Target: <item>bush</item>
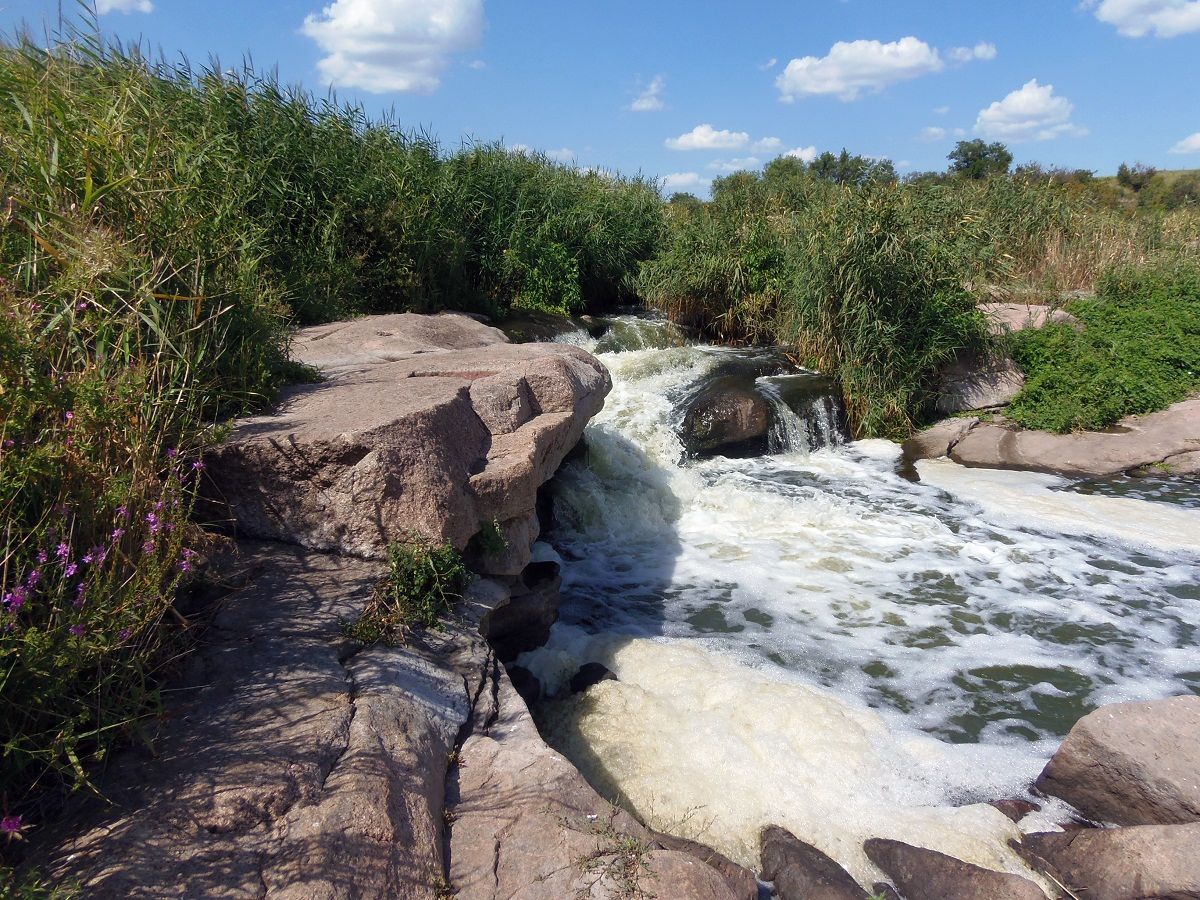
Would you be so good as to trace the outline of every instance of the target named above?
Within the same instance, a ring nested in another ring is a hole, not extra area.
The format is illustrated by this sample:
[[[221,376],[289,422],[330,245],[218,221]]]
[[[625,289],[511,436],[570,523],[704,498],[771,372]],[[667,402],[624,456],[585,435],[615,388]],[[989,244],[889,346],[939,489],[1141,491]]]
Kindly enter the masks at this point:
[[[1060,432],[1103,429],[1127,415],[1154,412],[1182,399],[1200,387],[1200,265],[1179,264],[1137,268],[1119,268],[1102,277],[1096,298],[1075,301],[1067,307],[1085,325],[1081,332],[1061,324],[1034,331],[1017,332],[1011,339],[1014,358],[1027,374],[1027,383],[1009,407],[1009,416],[1024,426]]]
[[[413,534],[409,543],[388,546],[389,573],[375,588],[363,612],[357,620],[344,626],[346,635],[365,644],[386,643],[401,643],[413,629],[434,627],[440,619],[449,614],[469,581],[470,575],[459,553],[450,545],[435,545],[419,535]]]

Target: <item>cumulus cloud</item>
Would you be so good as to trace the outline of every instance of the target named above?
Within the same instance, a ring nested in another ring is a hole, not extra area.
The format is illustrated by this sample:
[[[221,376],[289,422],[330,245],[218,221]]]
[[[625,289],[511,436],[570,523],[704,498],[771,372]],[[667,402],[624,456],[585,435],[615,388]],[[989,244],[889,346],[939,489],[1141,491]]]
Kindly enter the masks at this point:
[[[758,67],[761,71],[767,71],[774,68],[778,64],[778,60],[775,56],[771,58]]]
[[[576,157],[575,152],[569,148],[564,147],[562,148],[552,149],[544,151],[545,156],[553,160],[560,162],[572,162]]]
[[[408,92],[429,93],[436,89],[451,54],[473,47],[480,40],[484,20],[482,0],[335,0],[318,14],[308,14],[301,29],[304,34],[314,40],[325,54],[317,63],[321,74],[336,86],[361,88],[370,92]]]
[[[941,106],[936,108],[932,111],[938,115],[945,115],[949,113],[951,108],[950,106]]]
[[[1052,85],[1040,85],[1035,78],[979,112],[975,125],[975,132],[986,138],[1014,143],[1035,140],[1046,140],[1066,136],[1082,137],[1088,133],[1086,129],[1071,122],[1074,105],[1064,97],[1056,96]]]
[[[1171,148],[1169,152],[1173,154],[1187,154],[1200,153],[1200,132],[1198,132],[1180,141]]]
[[[797,147],[789,150],[782,155],[799,159],[806,163],[811,163],[817,157],[817,150],[815,146],[810,146],[806,147]]]
[[[1151,33],[1164,39],[1200,30],[1200,0],[1102,0],[1098,3],[1094,0],[1087,0],[1086,6],[1094,8],[1094,15],[1099,20],[1116,27],[1119,33],[1128,37],[1143,37]]]
[[[855,100],[865,91],[878,91],[890,85],[940,71],[945,67],[937,50],[912,35],[890,43],[870,39],[835,43],[827,55],[819,58],[811,56],[791,60],[777,78],[776,83],[783,101],[789,102],[811,96],[832,95],[843,101]]]
[[[951,137],[960,138],[965,137],[966,133],[964,129],[960,128],[949,128],[937,126],[929,126],[922,129],[919,135],[920,140],[928,142],[939,142]]]
[[[996,59],[998,51],[994,44],[986,42],[980,42],[972,47],[955,47],[948,51],[950,58],[957,62],[968,62],[976,60],[988,61]]]
[[[755,142],[752,149],[758,152],[771,153],[781,150],[784,145],[781,139],[777,137],[765,137]]]
[[[716,160],[708,165],[707,169],[728,173],[746,170],[754,170],[761,166],[761,160],[757,157],[750,156],[723,160]]]
[[[667,175],[661,178],[662,191],[668,194],[678,192],[694,192],[708,187],[709,180],[694,172],[681,172]]]
[[[655,76],[647,87],[634,99],[629,108],[636,112],[648,112],[661,110],[665,107],[661,96],[665,86],[665,79],[661,76]]]
[[[679,150],[705,150],[738,149],[746,146],[750,140],[749,134],[745,132],[735,132],[728,130],[717,130],[710,124],[706,123],[697,126],[689,132],[665,141],[665,145],[668,149]]]
[[[96,13],[102,15],[114,12],[119,12],[127,14],[135,12],[150,13],[155,9],[151,0],[96,0]]]

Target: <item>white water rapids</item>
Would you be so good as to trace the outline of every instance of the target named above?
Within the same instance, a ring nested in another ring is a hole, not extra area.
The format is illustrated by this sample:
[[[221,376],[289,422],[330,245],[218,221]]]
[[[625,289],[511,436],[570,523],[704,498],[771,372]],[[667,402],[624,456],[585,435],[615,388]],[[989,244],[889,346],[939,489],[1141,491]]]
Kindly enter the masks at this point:
[[[548,646],[520,658],[559,699],[542,703],[536,714],[549,741],[569,756],[604,794],[620,800],[655,827],[705,841],[741,863],[757,868],[760,827],[778,823],[832,856],[868,886],[880,877],[860,849],[867,836],[893,837],[998,869],[1030,874],[1006,844],[1020,829],[983,801],[1022,795],[1073,721],[1099,703],[1200,691],[1200,662],[1194,644],[1200,621],[1200,508],[1069,491],[1065,482],[1044,476],[967,470],[939,461],[920,464],[921,484],[898,474],[899,447],[879,440],[752,459],[683,462],[673,401],[735,351],[693,346],[603,352],[615,385],[602,413],[588,426],[586,459],[566,465],[558,477],[554,545],[538,551],[563,562],[564,606]],[[618,677],[568,697],[564,682],[587,661],[601,661]]]

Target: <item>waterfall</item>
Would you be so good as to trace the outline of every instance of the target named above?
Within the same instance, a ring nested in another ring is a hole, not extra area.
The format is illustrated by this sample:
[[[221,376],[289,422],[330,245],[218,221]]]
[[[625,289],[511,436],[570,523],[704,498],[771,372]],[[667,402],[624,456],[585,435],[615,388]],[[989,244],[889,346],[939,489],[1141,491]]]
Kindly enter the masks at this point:
[[[807,453],[826,447],[836,447],[844,444],[848,437],[845,412],[839,392],[830,380],[814,373],[803,373],[791,375],[764,376],[756,380],[757,390],[770,402],[772,418],[769,436],[769,450],[770,454]]]

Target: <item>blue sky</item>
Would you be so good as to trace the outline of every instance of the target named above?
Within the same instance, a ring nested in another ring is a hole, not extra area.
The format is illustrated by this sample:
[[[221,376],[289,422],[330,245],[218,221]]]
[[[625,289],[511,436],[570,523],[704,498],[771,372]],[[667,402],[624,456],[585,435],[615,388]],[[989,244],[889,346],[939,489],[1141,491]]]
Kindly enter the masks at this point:
[[[1200,0],[955,0],[755,0],[751,2],[483,0],[97,0],[105,33],[199,62],[215,53],[226,66],[249,54],[260,67],[277,66],[282,79],[324,94],[330,85],[373,112],[393,108],[403,126],[434,133],[449,147],[473,138],[531,147],[577,164],[664,177],[669,187],[705,194],[711,177],[735,167],[753,167],[787,151],[803,156],[828,149],[890,157],[902,171],[945,168],[945,156],[958,138],[979,136],[1008,143],[1018,159],[1113,173],[1121,161],[1141,161],[1163,168],[1200,168]],[[57,19],[57,0],[0,0],[0,24],[10,34],[23,20],[40,30]]]

